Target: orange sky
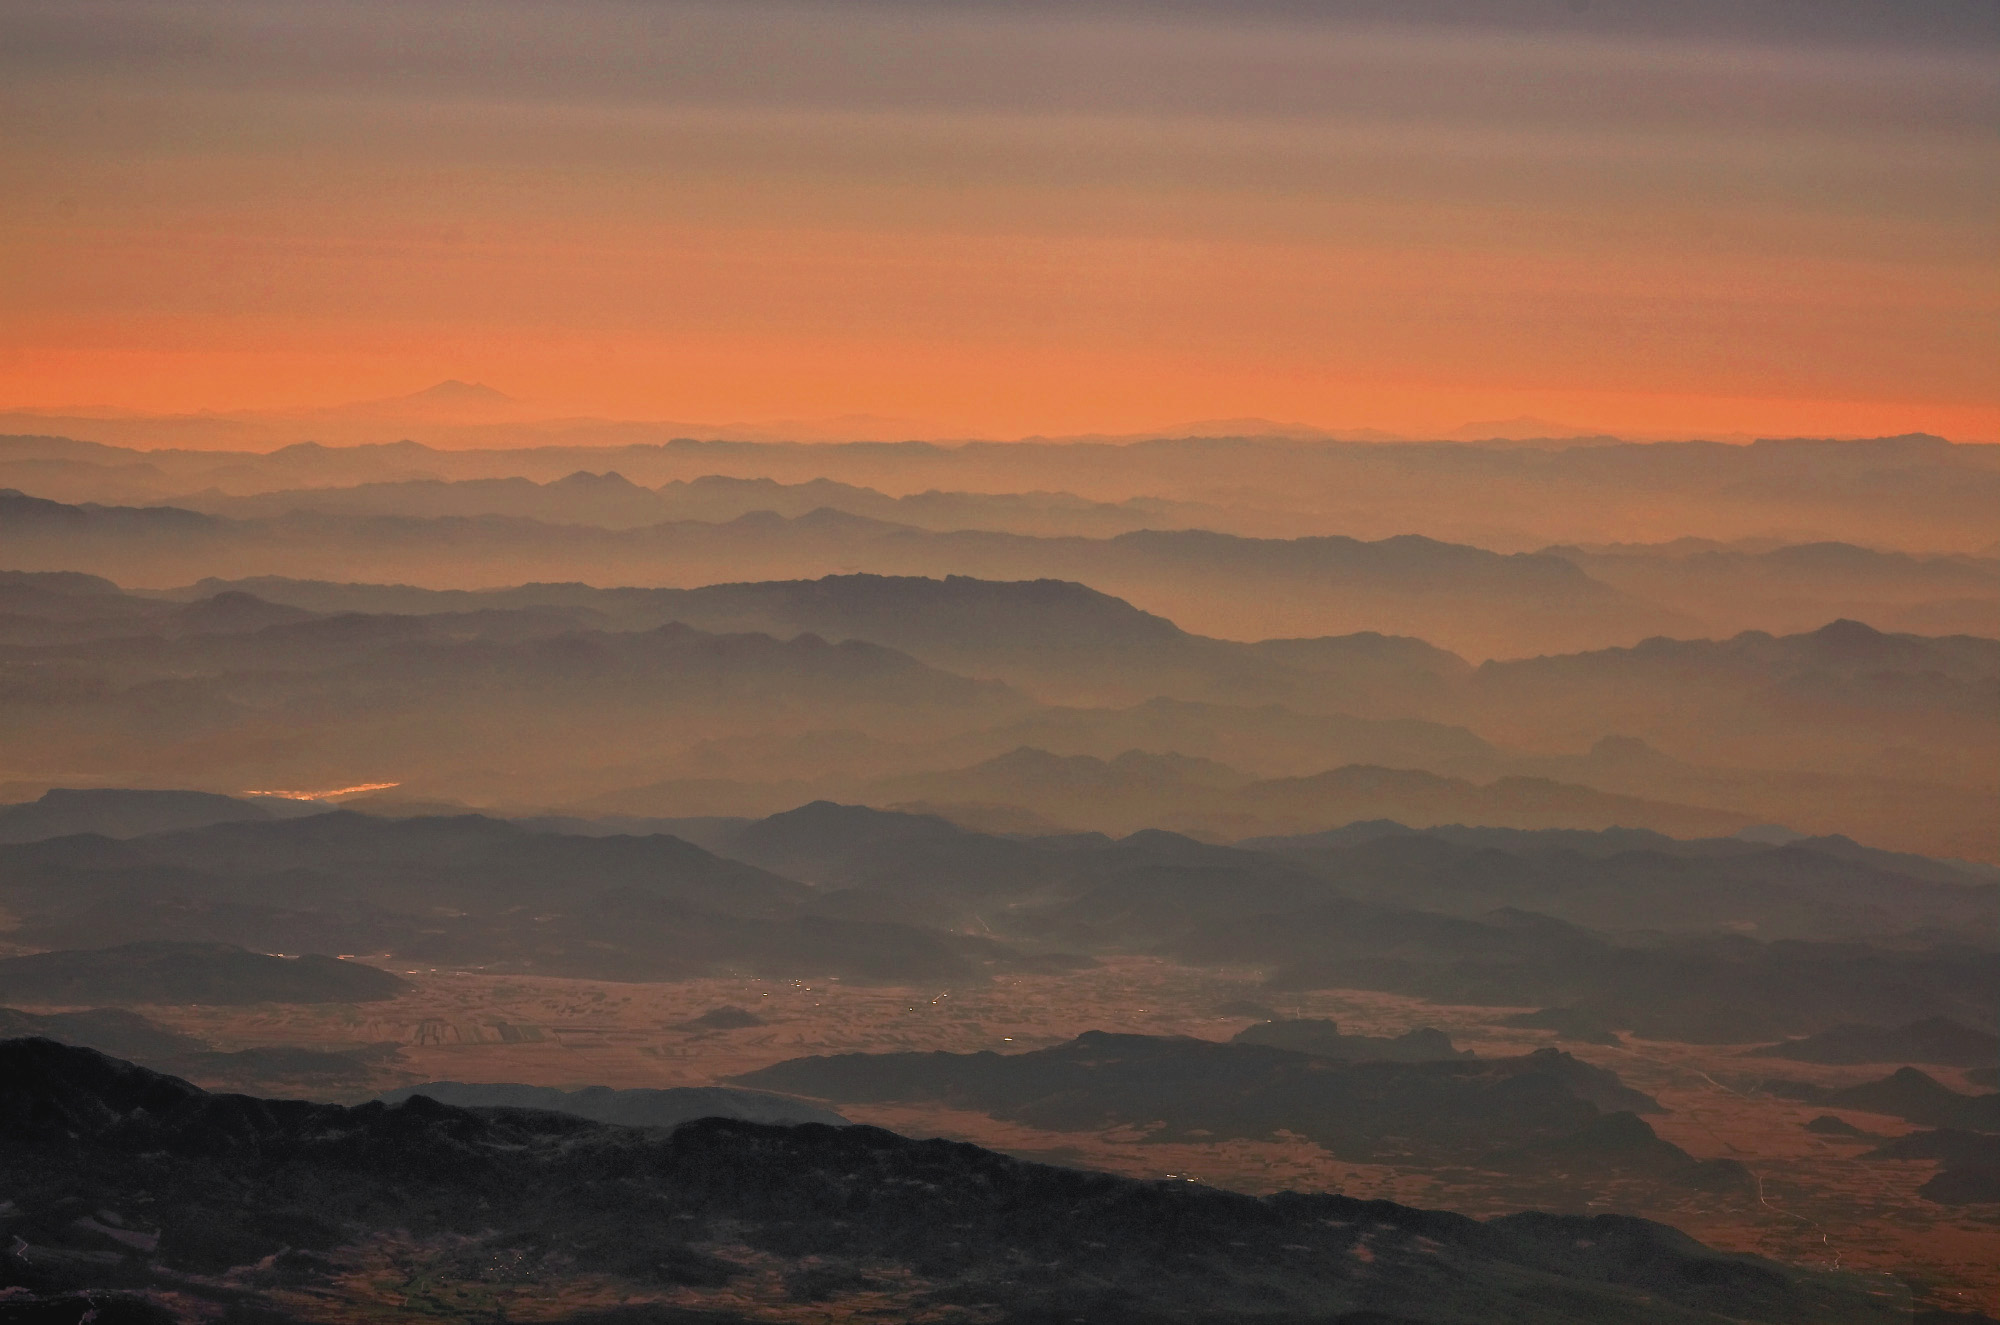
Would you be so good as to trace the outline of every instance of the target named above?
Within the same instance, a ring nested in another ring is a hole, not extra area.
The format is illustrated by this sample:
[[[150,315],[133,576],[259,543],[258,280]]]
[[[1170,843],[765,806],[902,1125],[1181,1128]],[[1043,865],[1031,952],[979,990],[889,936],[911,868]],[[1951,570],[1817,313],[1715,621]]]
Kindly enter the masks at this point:
[[[1241,414],[1415,433],[1524,414],[1632,433],[1877,433],[1924,429],[1971,440],[2000,437],[1993,354],[1996,67],[1984,28],[1894,44],[1867,35],[1618,27],[1369,26],[1332,5],[1014,6],[833,3],[712,7],[589,0],[544,6],[185,4],[111,9],[80,2],[0,7],[0,406],[195,410],[325,403],[409,392],[446,376],[483,380],[555,412],[723,421],[865,413],[907,417],[947,435],[1122,431]]]

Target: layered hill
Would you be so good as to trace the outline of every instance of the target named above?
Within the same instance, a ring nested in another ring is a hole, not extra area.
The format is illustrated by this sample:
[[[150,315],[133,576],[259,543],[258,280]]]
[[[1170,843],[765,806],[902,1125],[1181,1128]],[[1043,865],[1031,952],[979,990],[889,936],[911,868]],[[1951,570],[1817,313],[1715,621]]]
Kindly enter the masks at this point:
[[[82,570],[126,581],[193,580],[246,573],[325,576],[471,587],[507,580],[556,579],[688,586],[748,578],[782,580],[859,569],[887,575],[960,575],[1002,580],[1076,578],[1213,634],[1247,639],[1367,629],[1423,637],[1486,657],[1625,642],[1696,625],[1600,584],[1561,556],[1501,553],[1419,537],[1258,539],[1198,530],[1136,531],[1104,539],[1050,538],[977,530],[940,533],[821,509],[793,519],[761,512],[720,523],[680,521],[624,530],[505,517],[370,517],[306,513],[243,521],[170,507],[71,505],[0,490],[0,555],[24,570]]]
[[[82,418],[0,417],[0,482],[67,501],[150,502],[203,491],[249,494],[387,482],[523,477],[547,485],[582,470],[655,486],[716,476],[800,485],[826,480],[890,493],[1037,494],[1053,485],[1093,502],[1167,501],[1172,519],[1195,507],[1202,527],[1242,533],[1292,535],[1341,531],[1370,539],[1411,532],[1461,538],[1470,529],[1495,546],[1598,545],[1633,539],[1635,531],[1727,541],[1822,530],[1814,535],[1914,551],[1979,551],[1992,543],[1990,513],[2000,493],[2000,462],[1991,446],[1957,445],[1924,434],[1852,440],[1770,439],[1743,445],[1708,442],[1624,444],[1607,437],[1560,444],[1364,441],[1275,436],[1256,420],[1182,436],[988,443],[798,444],[763,433],[753,441],[690,425],[573,420],[452,426],[427,415],[395,423],[374,413],[364,419]],[[364,444],[320,445],[307,437]]]
[[[863,797],[875,804],[918,804],[950,816],[952,807],[1009,806],[1028,810],[1051,823],[1121,835],[1153,827],[1227,840],[1388,818],[1421,827],[1470,823],[1497,827],[1603,829],[1615,826],[1648,829],[1684,837],[1722,836],[1753,825],[1754,817],[1725,810],[1650,801],[1542,778],[1506,777],[1483,784],[1417,770],[1352,765],[1299,777],[1254,780],[1212,761],[1129,750],[1109,760],[1023,748],[970,768],[884,779],[865,787]]]
[[[205,583],[172,600],[129,594],[88,576],[14,573],[0,587],[18,610],[0,622],[0,706],[14,734],[16,796],[63,784],[40,769],[108,785],[314,792],[396,782],[412,800],[665,817],[766,814],[817,798],[1010,808],[1017,823],[1127,830],[1170,823],[1219,837],[1318,830],[1365,817],[1542,827],[1642,827],[1707,836],[1762,822],[1941,855],[1990,860],[2000,848],[1990,808],[2000,654],[1991,640],[1883,635],[1850,622],[1801,636],[1650,642],[1642,648],[1471,666],[1416,639],[1367,634],[1240,643],[1196,635],[1079,583],[865,576],[671,590],[536,584],[485,593],[279,580]],[[1204,822],[1172,816],[1206,810],[1209,787],[1270,783]],[[1056,756],[1013,778],[1024,749]],[[1054,784],[1085,793],[1050,807]]]
[[[972,832],[935,817],[820,804],[717,833],[719,850],[813,882],[847,914],[915,919],[999,934],[1023,943],[1085,953],[1151,953],[1201,965],[1263,967],[1279,987],[1380,989],[1462,1004],[1567,1008],[1650,1038],[1752,1044],[1854,1022],[1890,1023],[1943,1015],[1975,1027],[1992,1027],[2000,974],[1991,927],[1991,885],[1936,885],[1885,873],[1855,877],[1850,862],[1800,849],[1737,843],[1718,879],[1692,861],[1650,852],[1605,856],[1521,854],[1407,833],[1372,839],[1394,848],[1373,881],[1359,859],[1343,872],[1277,854],[1211,845],[1153,830],[1115,841],[1100,837],[1019,839]],[[1583,913],[1619,938],[1509,903],[1510,894],[1557,913]],[[1745,917],[1761,917],[1773,941],[1743,935]],[[1960,937],[1911,932],[1947,922]]]

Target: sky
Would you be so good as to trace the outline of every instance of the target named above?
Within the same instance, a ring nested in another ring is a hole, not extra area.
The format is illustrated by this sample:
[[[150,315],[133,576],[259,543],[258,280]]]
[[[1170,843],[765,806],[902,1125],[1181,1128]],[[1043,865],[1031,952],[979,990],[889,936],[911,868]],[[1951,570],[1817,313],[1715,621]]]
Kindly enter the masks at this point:
[[[273,409],[396,395],[447,377],[483,381],[555,414],[718,420],[886,415],[945,436],[1120,432],[1239,415],[1430,436],[1470,420],[1528,416],[1636,435],[1937,433],[2000,440],[1995,263],[2000,197],[2000,6],[1985,0],[1609,3],[1605,0],[1181,0],[1177,3],[933,0],[248,3],[0,0],[0,408]]]

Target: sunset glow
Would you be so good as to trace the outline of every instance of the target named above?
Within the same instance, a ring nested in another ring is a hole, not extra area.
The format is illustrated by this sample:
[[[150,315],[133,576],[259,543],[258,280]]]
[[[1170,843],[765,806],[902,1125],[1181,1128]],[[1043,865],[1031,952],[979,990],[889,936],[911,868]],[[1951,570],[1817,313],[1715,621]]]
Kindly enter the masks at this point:
[[[543,413],[723,421],[867,414],[907,420],[914,436],[1124,432],[1237,415],[1430,436],[1471,420],[1527,415],[1629,434],[2000,434],[1992,353],[1995,64],[1941,20],[1904,31],[1737,32],[1719,9],[1656,24],[1614,8],[1530,25],[1370,21],[1273,5],[1241,20],[1204,7],[534,5],[241,7],[203,1],[141,9],[11,3],[0,66],[6,282],[0,305],[0,407],[186,411],[307,406],[402,394],[451,376],[491,382]]]

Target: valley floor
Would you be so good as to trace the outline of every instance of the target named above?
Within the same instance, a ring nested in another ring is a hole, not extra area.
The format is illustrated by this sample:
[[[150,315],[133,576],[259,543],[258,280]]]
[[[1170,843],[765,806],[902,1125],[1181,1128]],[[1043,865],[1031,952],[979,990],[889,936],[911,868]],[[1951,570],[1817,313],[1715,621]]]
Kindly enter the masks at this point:
[[[256,1093],[364,1098],[376,1090],[428,1080],[505,1081],[554,1086],[657,1087],[712,1084],[804,1054],[925,1050],[1013,1052],[1052,1046],[1091,1029],[1224,1040],[1258,1018],[1222,1011],[1233,1003],[1260,1002],[1282,1016],[1332,1017],[1348,1032],[1384,1036],[1433,1025],[1484,1057],[1521,1053],[1557,1042],[1547,1033],[1498,1026],[1513,1009],[1440,1006],[1398,996],[1352,991],[1271,994],[1252,973],[1197,969],[1134,957],[1067,974],[1007,977],[988,984],[934,989],[736,979],[637,984],[397,968],[416,988],[395,1001],[361,1005],[145,1008],[146,1015],[227,1049],[288,1045],[337,1050],[394,1043],[401,1052],[380,1059],[377,1078],[338,1092],[283,1078],[257,1081]],[[1808,1133],[1803,1124],[1828,1110],[1776,1097],[1759,1086],[1776,1077],[1840,1086],[1882,1076],[1883,1066],[1827,1067],[1743,1057],[1744,1046],[1700,1046],[1629,1039],[1619,1046],[1559,1042],[1577,1057],[1608,1067],[1670,1111],[1648,1119],[1659,1135],[1702,1159],[1732,1157],[1751,1168],[1756,1192],[1709,1192],[1545,1174],[1505,1174],[1348,1163],[1301,1139],[1164,1143],[1148,1140],[1145,1128],[1056,1133],[933,1105],[840,1105],[845,1116],[914,1136],[947,1136],[1030,1158],[1151,1178],[1176,1177],[1245,1191],[1330,1190],[1482,1215],[1532,1208],[1635,1213],[1670,1223],[1716,1247],[1760,1253],[1793,1264],[1896,1276],[1940,1309],[2000,1313],[2000,1208],[1939,1206],[1916,1194],[1933,1164],[1858,1158],[1872,1142]],[[745,1008],[766,1023],[734,1030],[688,1029],[681,1024],[719,1007]],[[1914,1128],[1882,1115],[1835,1111],[1862,1131],[1885,1138]],[[1975,1089],[1950,1069],[1926,1069],[1957,1090]]]

